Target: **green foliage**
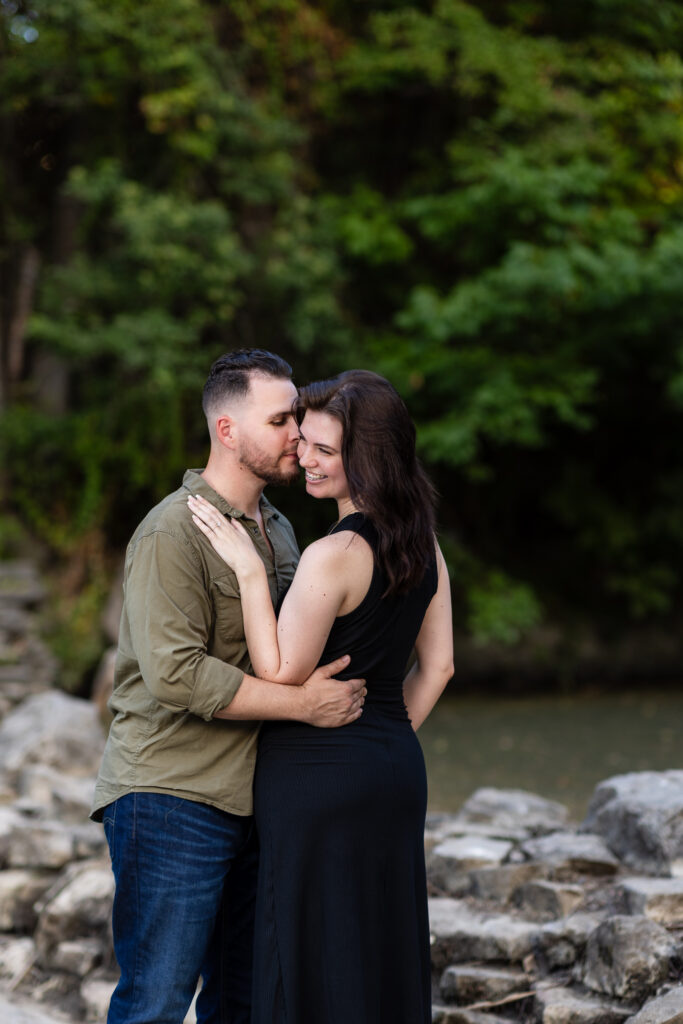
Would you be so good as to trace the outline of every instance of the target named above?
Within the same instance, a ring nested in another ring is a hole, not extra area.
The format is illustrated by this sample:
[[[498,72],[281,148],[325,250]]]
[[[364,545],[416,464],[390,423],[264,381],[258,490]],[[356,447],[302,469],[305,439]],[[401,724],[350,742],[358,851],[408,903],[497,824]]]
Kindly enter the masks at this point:
[[[505,644],[511,644],[517,642],[523,634],[540,621],[541,611],[538,601],[528,585],[513,581],[502,572],[492,571],[483,579],[472,586],[469,595],[469,604],[470,608],[467,624],[475,641],[481,644],[493,641]]]
[[[19,286],[20,256],[30,244],[43,254],[40,282],[26,337],[26,365],[0,421],[8,507],[58,551],[70,552],[95,528],[120,545],[150,502],[175,485],[185,463],[201,463],[206,440],[197,398],[208,365],[221,351],[244,344],[272,347],[290,359],[301,382],[361,364],[388,374],[405,397],[418,423],[420,450],[442,493],[440,517],[456,590],[458,617],[477,639],[514,643],[546,615],[589,615],[624,628],[630,617],[660,618],[681,607],[683,372],[683,14],[676,0],[586,0],[564,5],[542,0],[376,0],[357,6],[330,0],[155,0],[106,4],[101,0],[0,0],[0,129],[5,144],[0,169],[1,328],[6,336]],[[60,360],[70,379],[67,409],[47,411],[31,365],[44,353]],[[296,512],[298,498],[284,498],[286,510],[321,530],[325,512]]]

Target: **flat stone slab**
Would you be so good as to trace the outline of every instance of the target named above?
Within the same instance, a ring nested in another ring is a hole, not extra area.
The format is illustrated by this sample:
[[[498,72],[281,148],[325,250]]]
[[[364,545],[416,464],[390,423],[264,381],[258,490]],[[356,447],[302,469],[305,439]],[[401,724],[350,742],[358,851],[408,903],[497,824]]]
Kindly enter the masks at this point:
[[[522,790],[483,787],[477,790],[465,803],[456,816],[457,821],[485,824],[499,828],[523,828],[534,834],[540,834],[560,828],[565,825],[568,819],[568,810],[564,805]]]
[[[628,912],[634,914],[643,914],[657,923],[669,928],[683,928],[683,878],[646,878],[630,878],[623,881],[619,887],[624,896]]]
[[[511,1024],[510,1018],[502,1017],[486,1012],[472,1010],[462,1007],[445,1006],[434,1004],[432,1008],[432,1024]]]
[[[683,985],[679,985],[668,992],[649,1001],[634,1015],[628,1018],[628,1024],[683,1024]]]
[[[486,1001],[496,1001],[514,993],[523,992],[529,990],[529,979],[523,971],[501,968],[464,964],[448,966],[440,978],[440,992],[444,999],[461,1004],[468,1004]]]
[[[430,928],[433,966],[438,970],[454,963],[473,960],[521,962],[532,950],[539,934],[539,925],[503,914],[487,915],[471,908],[466,901],[447,898],[434,898],[429,901]]]
[[[531,839],[522,844],[521,849],[525,856],[534,861],[540,861],[551,864],[555,870],[564,869],[568,872],[595,875],[612,875],[619,869],[619,862],[600,835],[561,831],[544,836]]]
[[[0,992],[0,1020],[9,1024],[63,1024],[71,1019],[61,1015],[57,1015],[56,1011],[43,1009],[21,1000],[12,998]]]
[[[471,883],[466,873],[471,869],[486,866],[498,866],[512,849],[512,843],[487,837],[465,836],[448,838],[441,842],[428,854],[427,861],[428,876],[431,883],[450,894],[459,895],[469,890]]]
[[[498,826],[492,824],[473,822],[461,819],[454,815],[436,815],[428,817],[425,832],[426,841],[436,844],[450,837],[463,837],[468,836],[504,840],[515,843],[523,841],[531,837],[530,830],[519,825]]]
[[[516,890],[522,885],[533,880],[546,878],[550,870],[548,866],[540,862],[527,862],[523,863],[504,864],[499,866],[474,869],[469,871],[470,888],[471,894],[481,899],[492,900],[503,903],[507,902]]]
[[[599,784],[595,789],[582,830],[600,834],[621,861],[636,871],[652,875],[683,876],[683,769],[661,772],[636,772],[613,777]]]
[[[628,1018],[631,1011],[615,1004],[593,997],[580,995],[571,989],[557,986],[538,986],[535,997],[537,1019],[543,1024],[621,1024]]]
[[[590,935],[587,940],[583,978],[584,985],[594,990],[638,1005],[655,992],[667,978],[677,956],[676,943],[664,928],[645,917],[631,917],[616,915],[602,922]]]

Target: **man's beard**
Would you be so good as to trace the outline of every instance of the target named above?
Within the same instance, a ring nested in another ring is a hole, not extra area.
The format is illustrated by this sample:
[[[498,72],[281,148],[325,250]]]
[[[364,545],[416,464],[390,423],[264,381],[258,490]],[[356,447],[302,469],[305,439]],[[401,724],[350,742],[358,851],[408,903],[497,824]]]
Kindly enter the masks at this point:
[[[298,477],[299,471],[298,463],[294,460],[290,465],[281,463],[281,457],[273,458],[267,455],[256,445],[249,441],[243,441],[240,448],[239,463],[267,485],[289,485]]]

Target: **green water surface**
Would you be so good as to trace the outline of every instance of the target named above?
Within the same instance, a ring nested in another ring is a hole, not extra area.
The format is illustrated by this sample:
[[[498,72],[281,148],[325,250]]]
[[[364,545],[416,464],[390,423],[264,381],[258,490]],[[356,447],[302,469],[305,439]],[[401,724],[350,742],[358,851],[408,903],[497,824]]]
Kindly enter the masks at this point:
[[[673,690],[601,695],[461,698],[448,691],[418,734],[424,751],[429,781],[429,811],[456,811],[474,790],[481,786],[525,789],[567,804],[574,820],[582,820],[595,785],[607,777],[632,771],[683,768],[683,685],[680,692]]]

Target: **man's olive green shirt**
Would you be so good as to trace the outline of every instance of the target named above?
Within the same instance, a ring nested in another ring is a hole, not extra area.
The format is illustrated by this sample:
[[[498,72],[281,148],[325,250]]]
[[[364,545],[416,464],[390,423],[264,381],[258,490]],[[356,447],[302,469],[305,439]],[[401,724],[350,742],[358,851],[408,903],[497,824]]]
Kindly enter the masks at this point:
[[[291,524],[263,497],[261,501],[262,517],[273,555],[256,523],[231,506],[204,482],[200,470],[187,470],[181,487],[149,512],[133,536],[127,550],[124,577],[124,603],[110,708],[114,715],[95,791],[92,817],[102,821],[104,807],[128,792],[142,791],[163,793],[199,801],[242,816],[252,813],[252,787],[259,723],[229,721],[212,717],[229,704],[250,668],[236,577],[192,521],[186,498],[190,493],[202,495],[226,515],[243,520],[266,566],[271,597],[276,605],[293,579],[299,554]]]

